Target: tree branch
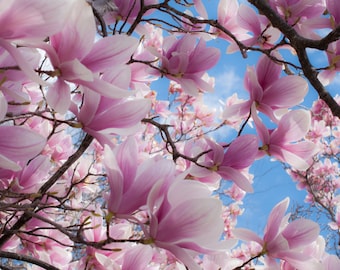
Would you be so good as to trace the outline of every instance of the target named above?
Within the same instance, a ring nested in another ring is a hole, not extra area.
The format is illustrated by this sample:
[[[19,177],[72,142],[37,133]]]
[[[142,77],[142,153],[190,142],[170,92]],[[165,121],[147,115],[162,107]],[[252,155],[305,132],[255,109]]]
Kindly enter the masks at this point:
[[[37,194],[39,195],[31,202],[31,207],[28,212],[34,212],[39,204],[46,193],[71,166],[74,162],[78,160],[88,147],[93,140],[92,136],[87,133],[81,144],[75,153],[69,157],[67,161],[52,175],[49,179],[39,190]],[[30,213],[24,213],[16,222],[10,229],[4,228],[2,233],[4,233],[0,239],[0,247],[1,247],[28,221],[33,217]]]
[[[20,261],[24,261],[41,267],[47,270],[59,270],[59,269],[49,264],[37,259],[30,256],[20,254],[4,251],[0,251],[0,258],[5,258],[12,259]]]
[[[340,37],[340,26],[326,36],[325,38],[317,41],[310,40],[299,35],[293,27],[286,23],[286,21],[282,18],[270,7],[266,1],[262,0],[247,0],[252,4],[263,14],[269,19],[273,26],[277,28],[290,40],[290,44],[295,50],[301,64],[302,70],[305,76],[317,92],[320,98],[325,101],[328,106],[331,110],[334,116],[340,117],[340,107],[334,99],[325,88],[322,84],[317,77],[318,73],[312,65],[310,61],[306,52],[306,48],[316,48],[322,50],[327,50],[328,44],[336,40]]]

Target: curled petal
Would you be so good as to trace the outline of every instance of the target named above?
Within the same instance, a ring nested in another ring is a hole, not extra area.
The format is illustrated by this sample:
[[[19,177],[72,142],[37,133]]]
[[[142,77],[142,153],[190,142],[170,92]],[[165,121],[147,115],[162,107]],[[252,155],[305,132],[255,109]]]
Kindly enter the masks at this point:
[[[262,102],[269,105],[274,108],[286,108],[294,106],[302,102],[308,90],[308,85],[306,81],[302,78],[298,76],[293,76],[289,76],[283,77],[277,80],[266,89],[263,97]]]
[[[242,173],[235,169],[231,167],[220,166],[218,172],[224,179],[233,181],[235,184],[243,190],[250,193],[253,192],[253,188],[250,182],[249,181]]]
[[[24,127],[14,126],[0,126],[0,134],[6,134],[6,136],[0,136],[0,146],[1,160],[0,167],[6,169],[17,170],[21,167],[12,165],[20,161],[26,162],[40,153],[43,149],[46,143],[46,139],[40,135]]]
[[[223,166],[227,166],[231,167],[235,169],[241,169],[246,168],[253,163],[258,150],[258,144],[257,137],[253,135],[242,135],[233,141],[229,147],[224,157],[223,161],[221,165]]]
[[[275,206],[271,212],[268,219],[266,228],[265,229],[265,233],[264,240],[267,242],[272,241],[277,235],[279,231],[281,223],[284,217],[284,216],[289,204],[289,198],[287,197],[282,201]]]
[[[70,89],[68,85],[62,80],[58,79],[57,81],[50,86],[46,95],[47,104],[57,112],[61,114],[65,114],[69,108],[71,103],[71,98]]]
[[[286,239],[288,241],[289,247],[290,248],[292,249],[307,245],[313,242],[318,238],[320,230],[318,224],[312,221],[304,219],[298,219],[300,220],[295,220],[289,224],[288,225],[282,232],[282,234]]]

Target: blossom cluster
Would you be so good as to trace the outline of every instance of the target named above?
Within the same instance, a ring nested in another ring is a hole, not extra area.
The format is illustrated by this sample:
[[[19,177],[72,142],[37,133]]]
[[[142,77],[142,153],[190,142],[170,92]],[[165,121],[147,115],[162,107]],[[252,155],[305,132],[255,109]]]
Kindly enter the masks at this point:
[[[340,268],[340,260],[334,254],[328,254],[317,222],[305,219],[289,221],[287,212],[289,197],[278,203],[271,212],[262,237],[247,229],[237,228],[237,217],[243,213],[242,199],[253,190],[252,164],[266,155],[286,164],[293,179],[309,192],[307,201],[321,203],[334,212],[329,226],[335,230],[340,229],[339,170],[339,120],[321,100],[316,101],[311,111],[295,107],[303,102],[309,87],[307,81],[297,73],[286,75],[282,72],[287,64],[280,50],[295,52],[278,28],[274,27],[270,20],[250,6],[234,0],[221,0],[218,5],[217,20],[210,20],[203,1],[176,1],[177,10],[166,1],[150,0],[141,1],[129,0],[11,0],[0,2],[0,187],[0,258],[0,267],[19,265],[31,269],[240,269],[244,267],[260,269],[319,269],[330,270]],[[235,95],[227,99],[221,111],[204,104],[204,98],[214,90],[214,78],[208,73],[218,62],[222,53],[208,43],[215,38],[224,42],[227,53],[256,50],[262,52],[256,65],[247,67],[244,78],[244,88],[250,97],[243,101]],[[270,0],[267,5],[290,27],[304,38],[320,38],[318,29],[336,30],[340,22],[336,1]],[[321,71],[317,80],[326,84],[332,81],[338,69],[337,41],[329,43],[327,54],[329,66]],[[223,192],[232,202],[225,206],[216,192],[223,181],[230,181],[230,187]],[[226,136],[221,140],[214,139],[214,132],[225,128],[237,130],[235,137]],[[175,23],[169,23],[157,14],[170,15]],[[169,86],[157,85],[164,77],[170,81]],[[183,7],[192,7],[191,11],[182,11]],[[159,98],[167,94],[168,100]]]

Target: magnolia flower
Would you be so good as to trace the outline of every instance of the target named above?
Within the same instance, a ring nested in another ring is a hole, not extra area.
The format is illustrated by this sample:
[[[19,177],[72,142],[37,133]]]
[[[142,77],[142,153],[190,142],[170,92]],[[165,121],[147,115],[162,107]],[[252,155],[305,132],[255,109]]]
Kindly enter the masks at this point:
[[[61,30],[65,23],[72,8],[74,1],[62,0],[51,1],[39,0],[29,0],[25,1],[17,0],[0,1],[0,22],[1,26],[0,33],[0,47],[4,48],[13,58],[22,71],[31,79],[40,83],[45,84],[43,80],[34,72],[34,67],[31,66],[31,63],[27,62],[23,54],[10,42],[14,42],[17,44],[34,44],[45,39],[47,37],[56,33]]]
[[[255,104],[257,110],[267,115],[275,122],[277,122],[277,117],[274,113],[280,109],[286,109],[296,105],[303,101],[303,99],[307,92],[308,88],[307,82],[299,76],[292,75],[283,77],[280,77],[282,71],[282,67],[274,62],[266,56],[262,56],[259,60],[256,66],[256,70],[252,67],[248,67],[244,82],[246,91],[247,90],[250,96],[248,101],[237,103],[226,107],[223,113],[223,118],[228,121],[228,118],[235,118],[235,115],[239,115],[239,118],[244,118],[249,115],[252,104]]]
[[[178,39],[174,36],[165,37],[163,44],[163,51],[161,55],[156,52],[153,53],[160,58],[161,62],[160,68],[163,75],[172,80],[180,84],[185,92],[191,95],[197,95],[199,91],[213,91],[212,86],[203,79],[202,78],[206,71],[211,68],[217,63],[220,54],[218,49],[214,48],[207,48],[203,39],[201,39],[197,42],[196,37],[189,35],[185,35]]]
[[[304,219],[295,220],[290,223],[287,222],[288,218],[285,214],[289,204],[289,198],[286,198],[275,206],[269,215],[263,238],[261,238],[253,232],[246,229],[236,229],[232,232],[236,238],[247,241],[252,241],[256,242],[262,246],[261,255],[267,255],[271,259],[281,259],[288,262],[291,265],[299,269],[315,269],[310,267],[313,265],[318,265],[318,263],[312,260],[312,257],[303,252],[305,247],[306,247],[317,239],[319,234],[319,228],[318,224],[312,221]]]
[[[228,243],[220,242],[221,237],[223,232],[222,205],[220,201],[212,197],[208,188],[202,183],[195,181],[177,180],[172,183],[165,195],[163,191],[159,192],[163,183],[157,183],[149,194],[147,203],[150,219],[149,239],[146,242],[153,244],[158,247],[168,250],[191,270],[197,270],[201,269],[195,262],[192,255],[205,254],[213,254],[219,252],[228,247]]]
[[[102,79],[99,74],[113,68],[118,70],[127,63],[138,45],[138,39],[123,35],[117,35],[103,38],[95,43],[96,28],[95,19],[91,7],[84,1],[77,1],[72,11],[63,30],[50,37],[50,45],[42,43],[40,47],[46,51],[54,69],[47,74],[58,79],[49,87],[46,97],[48,103],[52,108],[60,113],[66,113],[71,103],[70,96],[70,88],[68,82],[84,86],[104,96],[112,98],[119,98],[131,95],[131,92],[121,88]]]
[[[216,175],[216,174],[224,179],[233,181],[235,184],[243,190],[251,193],[253,189],[247,177],[243,174],[242,170],[248,168],[254,161],[257,154],[258,144],[256,136],[252,135],[242,135],[234,140],[230,145],[225,153],[223,146],[207,139],[207,147],[205,147],[204,151],[212,150],[200,158],[198,162],[201,166],[193,165],[189,172],[192,175],[199,178],[203,182],[215,182],[220,179]]]
[[[318,79],[325,85],[327,85],[331,83],[334,79],[337,73],[340,69],[340,41],[336,41],[334,42],[333,42],[328,45],[328,49],[326,50],[326,54],[328,59],[329,65],[327,69],[320,72],[318,76]]]
[[[260,155],[267,154],[274,157],[283,162],[286,162],[295,168],[302,170],[306,170],[311,165],[313,156],[317,151],[315,144],[309,141],[302,141],[304,137],[307,133],[311,124],[311,118],[310,113],[304,110],[295,110],[289,112],[282,117],[276,129],[272,130],[267,129],[258,117],[256,113],[252,114],[259,136],[262,142],[262,146],[260,148]],[[253,110],[255,110],[253,106]]]
[[[24,164],[31,159],[40,153],[43,149],[46,143],[46,139],[40,135],[32,131],[27,128],[19,126],[0,126],[0,134],[6,134],[0,137],[0,168],[15,171],[19,171],[22,167],[17,163],[21,162]]]
[[[107,199],[108,209],[113,215],[130,214],[139,209],[146,204],[149,193],[154,185],[160,180],[164,181],[168,179],[173,179],[174,165],[170,160],[151,158],[139,163],[138,160],[138,146],[136,140],[129,138],[116,148],[115,154],[108,146],[105,146],[104,155],[104,163],[110,188],[110,193]]]
[[[84,94],[83,105],[78,109],[75,104],[71,104],[70,110],[76,115],[82,129],[96,138],[102,145],[107,144],[111,145],[112,134],[128,135],[136,131],[139,126],[140,122],[148,113],[151,107],[151,101],[146,99],[111,99],[100,95],[86,88],[82,88]]]

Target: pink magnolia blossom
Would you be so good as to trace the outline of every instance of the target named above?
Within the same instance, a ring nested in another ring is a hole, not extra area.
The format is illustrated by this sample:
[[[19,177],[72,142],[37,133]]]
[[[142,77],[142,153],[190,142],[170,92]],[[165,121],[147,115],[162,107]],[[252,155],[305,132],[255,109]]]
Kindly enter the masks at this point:
[[[258,142],[256,136],[252,135],[244,135],[237,138],[231,143],[226,152],[222,146],[210,140],[207,140],[207,147],[204,148],[204,151],[212,150],[200,158],[197,162],[202,166],[193,165],[189,172],[193,176],[197,177],[203,182],[209,182],[216,181],[219,179],[217,175],[224,179],[233,181],[236,185],[245,191],[252,192],[252,187],[249,181],[242,171],[244,169],[248,168],[254,161],[257,154]]]
[[[72,104],[71,111],[77,116],[77,120],[80,124],[83,130],[95,137],[101,144],[111,144],[110,142],[111,134],[127,135],[135,132],[140,122],[147,114],[151,108],[151,104],[150,100],[144,99],[112,99],[101,96],[95,92],[89,90],[83,87],[84,97],[83,103],[79,110],[74,104]]]
[[[163,44],[163,51],[162,55],[158,55],[161,61],[161,73],[168,78],[180,84],[185,92],[191,95],[197,95],[199,91],[207,91],[211,92],[213,90],[210,84],[205,81],[202,77],[207,70],[211,68],[217,63],[220,54],[218,49],[214,48],[207,48],[203,39],[199,39],[198,44],[196,38],[190,35],[185,35],[178,39],[174,36],[165,37]]]
[[[326,8],[324,0],[320,1],[321,0],[269,0],[269,3],[274,10],[289,24],[293,26],[298,33],[303,36],[309,38],[318,38],[318,37],[313,30],[317,28],[323,28],[328,26],[328,19],[321,17]]]
[[[50,162],[47,156],[40,155],[32,160],[23,170],[19,173],[14,182],[11,186],[11,191],[19,193],[32,193],[37,192],[46,180],[49,175],[47,172],[51,166]]]
[[[273,130],[268,130],[258,117],[256,113],[253,114],[253,118],[260,138],[262,142],[260,149],[262,151],[261,155],[267,154],[274,157],[283,162],[286,162],[295,168],[302,170],[306,170],[311,165],[313,156],[317,151],[315,144],[309,141],[302,141],[309,129],[311,122],[310,113],[303,110],[295,110],[289,112],[282,117],[278,124],[277,128]]]
[[[0,46],[8,52],[13,58],[22,71],[30,78],[40,83],[44,83],[34,71],[34,68],[30,63],[26,61],[25,57],[20,50],[19,50],[9,42],[29,44],[44,40],[47,37],[60,31],[65,23],[74,1],[60,0],[56,1],[32,0],[25,1],[15,0],[11,0],[0,3],[0,23],[2,26],[0,30]]]
[[[258,236],[253,232],[246,229],[235,229],[233,232],[234,236],[243,240],[256,242],[262,246],[261,255],[267,255],[271,259],[281,259],[285,261],[299,269],[315,269],[313,268],[308,268],[316,265],[321,266],[316,262],[314,261],[312,256],[304,253],[304,248],[306,247],[317,239],[319,234],[319,227],[317,223],[304,219],[295,220],[290,223],[287,222],[288,218],[285,213],[289,204],[289,198],[286,198],[275,206],[269,215],[266,227],[264,233],[263,239]],[[266,262],[270,263],[270,260]]]
[[[156,184],[148,197],[148,206],[150,219],[149,242],[158,247],[165,249],[169,251],[190,269],[197,270],[200,268],[193,259],[192,255],[205,254],[212,254],[217,253],[228,247],[229,243],[220,242],[221,236],[223,232],[223,221],[221,217],[222,211],[222,205],[220,201],[211,197],[210,192],[204,184],[195,181],[177,180],[172,183],[166,193],[160,192],[161,183]]]
[[[321,82],[326,85],[330,84],[334,79],[336,75],[340,70],[340,41],[336,41],[329,44],[326,53],[328,60],[329,65],[327,69],[320,72],[318,77]]]
[[[242,40],[248,38],[249,38],[249,34],[247,34],[247,30],[246,30],[240,26],[237,17],[239,6],[239,4],[237,0],[221,0],[219,1],[218,10],[218,21],[223,27],[231,32],[238,40]],[[218,29],[214,28],[211,31],[220,37],[232,43],[232,46],[234,46],[234,40],[223,32]],[[233,51],[228,48],[228,52]],[[235,46],[236,48],[236,43]]]
[[[237,16],[237,21],[239,26],[252,33],[251,37],[242,37],[238,39],[245,45],[250,47],[253,46],[258,46],[264,49],[268,49],[272,47],[279,38],[281,34],[279,30],[270,26],[270,23],[266,17],[258,14],[250,7],[246,5],[242,4],[238,9]],[[229,53],[237,50],[238,48],[237,44],[233,42],[233,44],[229,46],[228,51]]]
[[[54,70],[47,72],[50,76],[58,78],[50,87],[46,95],[47,103],[60,113],[65,113],[70,105],[70,86],[65,82],[70,82],[79,85],[85,86],[98,93],[106,97],[117,98],[125,97],[131,94],[127,89],[122,89],[100,78],[99,74],[109,69],[113,68],[118,70],[127,63],[138,45],[138,39],[123,35],[117,35],[103,38],[95,42],[96,29],[94,16],[91,7],[84,1],[78,1],[73,9],[63,30],[56,34],[50,37],[51,46],[44,44],[40,47],[47,52]]]
[[[271,60],[266,56],[262,56],[259,60],[256,66],[256,70],[252,67],[248,67],[244,82],[245,88],[249,93],[250,97],[248,101],[236,103],[225,107],[222,117],[228,121],[228,117],[235,118],[235,114],[236,114],[244,118],[249,115],[252,104],[256,104],[256,109],[261,112],[269,116],[273,121],[277,122],[277,117],[274,113],[280,109],[286,109],[296,105],[303,101],[303,99],[307,92],[308,88],[307,82],[299,76],[292,75],[283,77],[280,77],[282,71],[282,67]]]
[[[46,139],[40,135],[32,131],[27,128],[18,126],[0,126],[0,134],[3,134],[0,137],[0,168],[4,169],[8,169],[13,171],[17,171],[21,169],[21,166],[17,162],[21,162],[24,164],[29,160],[39,154],[43,149],[46,143]]]
[[[175,178],[174,177],[174,165],[170,160],[155,158],[148,159],[140,163],[138,155],[138,146],[136,141],[131,137],[118,146],[114,153],[108,146],[105,147],[104,154],[104,163],[110,187],[110,193],[107,199],[108,210],[114,215],[118,216],[122,214],[131,214],[146,204],[148,195],[155,183],[161,180],[163,181]]]

